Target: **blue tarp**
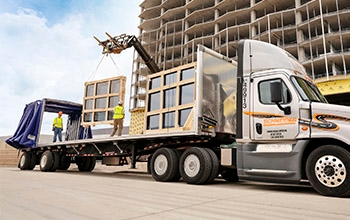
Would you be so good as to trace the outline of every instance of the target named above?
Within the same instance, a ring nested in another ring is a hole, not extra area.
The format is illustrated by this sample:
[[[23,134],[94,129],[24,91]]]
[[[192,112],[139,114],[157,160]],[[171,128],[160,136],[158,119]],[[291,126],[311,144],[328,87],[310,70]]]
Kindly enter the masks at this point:
[[[80,104],[66,101],[51,99],[44,99],[32,102],[26,105],[21,119],[18,125],[18,127],[13,136],[6,140],[6,143],[13,147],[18,149],[25,148],[35,148],[37,143],[38,137],[40,134],[40,126],[42,122],[42,118],[43,112],[57,113],[58,111],[62,111],[64,114],[68,114],[68,117],[71,123],[67,123],[67,132],[72,129],[68,129],[69,125],[73,122],[80,122],[80,119],[82,111],[82,105]],[[86,133],[80,124],[76,129],[79,129],[77,138],[81,139],[92,138],[92,133],[89,127]],[[71,136],[68,132],[65,137]]]
[[[32,148],[36,147],[36,142],[41,120],[42,106],[43,100],[39,100],[34,102],[27,104],[23,112],[23,114],[17,129],[12,137],[6,140],[6,143],[18,149],[27,147]]]

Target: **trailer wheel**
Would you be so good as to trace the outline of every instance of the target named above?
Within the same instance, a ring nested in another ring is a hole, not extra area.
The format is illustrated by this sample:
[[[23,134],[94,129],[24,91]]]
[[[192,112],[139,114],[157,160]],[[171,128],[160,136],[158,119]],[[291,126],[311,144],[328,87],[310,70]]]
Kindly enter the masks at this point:
[[[221,177],[228,182],[238,182],[239,180],[237,173],[237,169],[232,169],[224,168],[222,172],[221,173]]]
[[[166,148],[161,148],[156,151],[152,156],[151,163],[151,173],[153,178],[157,181],[167,182],[174,181],[178,181],[181,177],[179,173],[179,160],[180,156],[178,151],[174,149]]]
[[[90,161],[86,158],[88,157],[76,157],[75,159],[76,165],[77,163],[78,169],[79,171],[84,172],[88,169],[90,164],[89,163]]]
[[[71,161],[70,157],[68,157],[63,154],[61,155],[60,156],[60,161],[59,165],[58,170],[68,170],[69,166],[70,168]]]
[[[58,168],[59,167],[60,159],[59,154],[56,152],[52,152],[54,160],[54,163],[50,170],[51,172],[55,172]]]
[[[212,164],[212,160],[208,152],[205,150],[201,148],[196,147],[192,147],[185,150],[180,159],[180,172],[182,177],[186,183],[191,184],[203,184],[209,178],[212,171],[213,166]]]
[[[182,178],[181,177],[179,166],[180,161],[181,153],[179,150],[175,150],[174,148],[174,152],[176,153],[178,160],[176,167],[176,174],[172,180],[172,181],[176,182],[174,181],[178,181]]]
[[[213,167],[211,173],[209,177],[205,182],[206,183],[212,183],[217,176],[218,176],[219,172],[220,164],[217,156],[214,152],[213,150],[206,148],[205,150],[208,152],[211,158],[212,163]]]
[[[21,156],[19,161],[18,168],[20,168],[22,170],[28,170],[31,165],[31,152],[24,152]]]
[[[310,183],[316,191],[325,196],[346,197],[350,195],[350,152],[338,146],[332,145],[325,145],[318,148],[311,153],[308,158],[306,164],[306,173]]]
[[[76,163],[78,167],[78,170],[82,172],[90,172],[94,169],[96,162],[96,158],[94,157],[77,157],[76,159]]]
[[[90,159],[90,163],[89,167],[86,171],[90,172],[95,168],[96,162],[96,157],[91,157],[87,159]]]
[[[36,154],[32,152],[30,152],[31,156],[31,163],[29,167],[28,166],[28,170],[33,170],[35,167],[37,163],[37,158],[38,158]]]
[[[53,153],[49,151],[45,151],[42,155],[40,159],[40,170],[44,172],[51,171],[49,170],[53,167],[54,163],[54,157]]]

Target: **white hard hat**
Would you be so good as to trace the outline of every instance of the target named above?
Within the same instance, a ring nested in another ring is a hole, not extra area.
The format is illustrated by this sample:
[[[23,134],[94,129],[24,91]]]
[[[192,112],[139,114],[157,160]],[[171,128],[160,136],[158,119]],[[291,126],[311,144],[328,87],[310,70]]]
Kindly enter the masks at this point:
[[[119,103],[120,105],[124,103],[122,101],[118,101],[118,105]]]

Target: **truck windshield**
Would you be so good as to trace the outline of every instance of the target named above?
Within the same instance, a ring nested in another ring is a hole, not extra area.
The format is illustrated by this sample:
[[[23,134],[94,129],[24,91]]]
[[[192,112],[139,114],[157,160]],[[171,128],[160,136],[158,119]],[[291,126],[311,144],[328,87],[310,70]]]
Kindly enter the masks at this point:
[[[314,84],[302,78],[293,76],[291,79],[298,92],[303,100],[306,101],[318,102],[327,103],[327,101],[325,98]]]

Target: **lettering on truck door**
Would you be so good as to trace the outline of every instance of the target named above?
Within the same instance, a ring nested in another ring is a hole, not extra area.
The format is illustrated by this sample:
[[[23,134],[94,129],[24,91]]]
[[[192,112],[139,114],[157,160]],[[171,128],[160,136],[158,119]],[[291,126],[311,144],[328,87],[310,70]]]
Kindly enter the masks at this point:
[[[294,139],[298,134],[299,130],[298,117],[299,119],[298,103],[298,99],[291,87],[292,86],[286,75],[282,73],[278,74],[277,73],[261,76],[253,76],[253,85],[251,86],[252,92],[252,100],[250,112],[245,112],[245,114],[249,114],[251,126],[251,140],[283,140]],[[288,107],[292,108],[290,114],[287,114],[271,101],[271,94],[270,87],[271,83],[275,82],[279,80],[282,84],[282,102],[280,103],[282,107]]]

